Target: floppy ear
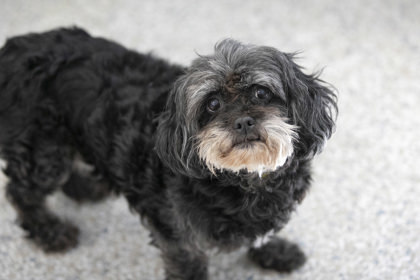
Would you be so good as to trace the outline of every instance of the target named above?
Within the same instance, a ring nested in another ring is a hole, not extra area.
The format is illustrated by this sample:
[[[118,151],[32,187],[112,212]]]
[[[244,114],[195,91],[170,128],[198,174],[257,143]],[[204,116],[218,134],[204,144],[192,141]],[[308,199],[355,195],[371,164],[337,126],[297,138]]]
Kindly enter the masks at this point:
[[[191,128],[187,123],[185,93],[182,92],[186,89],[186,79],[184,75],[175,82],[175,83],[168,97],[165,111],[159,116],[156,136],[155,149],[159,157],[167,167],[168,167],[174,172],[190,176],[200,177],[198,168],[199,164],[197,164],[190,132]]]
[[[165,111],[159,116],[156,138],[155,149],[158,155],[163,162],[174,171],[178,171],[178,169],[183,169],[182,152],[182,147],[185,140],[185,129],[184,118],[181,111],[176,109],[181,105],[176,101],[179,101],[177,89],[179,88],[180,81],[176,81],[168,97]]]
[[[319,73],[309,75],[302,72],[301,67],[294,62],[292,53],[285,55],[287,61],[283,68],[283,72],[286,76],[285,83],[285,90],[288,102],[289,113],[289,117],[298,128],[299,139],[298,140],[296,154],[299,157],[311,157],[322,150],[325,143],[332,135],[335,125],[335,117],[338,110],[337,106],[335,93],[328,87],[326,83],[319,78]]]

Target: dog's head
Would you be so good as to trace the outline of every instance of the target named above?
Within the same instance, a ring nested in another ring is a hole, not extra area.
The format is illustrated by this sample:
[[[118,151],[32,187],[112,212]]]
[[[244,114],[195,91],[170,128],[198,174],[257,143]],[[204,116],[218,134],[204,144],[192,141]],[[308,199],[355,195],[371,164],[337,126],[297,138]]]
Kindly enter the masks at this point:
[[[195,60],[185,74],[177,80],[169,96],[166,111],[160,116],[156,142],[156,149],[160,157],[173,171],[192,176],[200,177],[206,174],[220,171],[243,172],[255,172],[259,173],[273,171],[284,165],[288,157],[309,158],[321,150],[324,143],[331,135],[334,125],[334,114],[336,110],[335,94],[316,76],[304,74],[301,69],[293,60],[293,55],[280,52],[273,48],[242,44],[228,38],[216,45],[214,54],[209,56],[201,56]]]

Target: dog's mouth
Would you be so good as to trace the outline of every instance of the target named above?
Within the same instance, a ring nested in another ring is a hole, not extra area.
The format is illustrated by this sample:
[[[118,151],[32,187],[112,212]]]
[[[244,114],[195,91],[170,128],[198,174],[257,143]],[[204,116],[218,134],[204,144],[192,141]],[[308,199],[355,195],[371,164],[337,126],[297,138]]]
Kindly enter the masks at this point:
[[[236,154],[235,158],[239,161],[243,159],[247,155],[254,154],[253,158],[259,158],[260,151],[268,149],[265,139],[258,135],[254,135],[252,136],[246,136],[238,138],[231,140],[231,145],[227,146],[224,150],[219,150],[220,157],[225,159],[231,157]]]
[[[242,139],[236,139],[232,144],[232,149],[248,149],[252,148],[257,144],[262,143],[260,144],[264,144],[264,141],[261,136],[257,135],[249,135],[251,136],[242,137]]]
[[[261,143],[261,141],[257,140],[254,140],[250,141],[246,141],[234,144],[232,148],[239,149],[249,149],[253,148],[256,143],[259,142]]]

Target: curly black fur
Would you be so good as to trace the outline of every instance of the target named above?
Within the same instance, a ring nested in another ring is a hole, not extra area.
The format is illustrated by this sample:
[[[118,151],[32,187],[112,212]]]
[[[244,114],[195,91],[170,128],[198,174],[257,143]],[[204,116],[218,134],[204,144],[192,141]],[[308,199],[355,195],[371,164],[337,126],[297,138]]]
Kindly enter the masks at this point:
[[[255,173],[208,170],[198,157],[192,139],[202,127],[199,122],[202,113],[199,109],[188,115],[189,103],[185,93],[195,81],[206,78],[197,74],[205,72],[210,57],[199,57],[189,69],[170,64],[153,56],[130,51],[115,43],[99,38],[93,38],[81,29],[72,28],[10,38],[0,52],[0,152],[7,165],[4,171],[10,179],[7,189],[7,196],[17,211],[20,223],[30,238],[47,251],[61,251],[74,247],[77,243],[78,229],[69,223],[62,221],[45,207],[45,197],[60,188],[69,196],[79,201],[100,199],[110,192],[123,194],[132,209],[139,213],[145,225],[151,230],[154,244],[161,249],[166,269],[166,279],[207,279],[205,248],[214,246],[223,249],[233,249],[243,245],[251,245],[255,239],[273,230],[278,231],[284,226],[298,202],[302,200],[310,182],[310,161],[330,136],[334,125],[333,113],[336,109],[335,96],[315,75],[305,75],[293,61],[293,56],[267,47],[254,48],[254,55],[241,56],[237,51],[244,47],[239,42],[228,40],[216,47],[216,55],[225,55],[227,64],[236,59],[258,64],[260,54],[273,64],[261,64],[279,81],[282,94],[278,98],[289,122],[297,127],[298,138],[294,145],[294,152],[278,170],[264,173],[261,178]],[[295,247],[286,246],[283,241],[251,250],[250,256],[260,265],[288,272],[304,262],[303,254]],[[95,169],[86,173],[75,166],[75,158],[81,158]],[[236,54],[228,58],[227,50]],[[269,261],[261,259],[268,254]],[[290,257],[283,256],[291,251]]]

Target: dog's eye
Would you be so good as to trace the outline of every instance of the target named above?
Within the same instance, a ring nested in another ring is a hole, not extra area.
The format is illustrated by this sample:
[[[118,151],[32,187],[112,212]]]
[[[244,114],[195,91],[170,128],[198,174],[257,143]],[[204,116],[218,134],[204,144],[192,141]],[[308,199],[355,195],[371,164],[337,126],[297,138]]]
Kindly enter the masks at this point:
[[[219,99],[215,98],[210,98],[208,101],[207,105],[207,109],[211,112],[215,112],[220,109],[221,104],[220,103]]]
[[[260,100],[267,101],[271,98],[271,93],[267,88],[261,87],[256,87],[254,91],[255,97]]]

